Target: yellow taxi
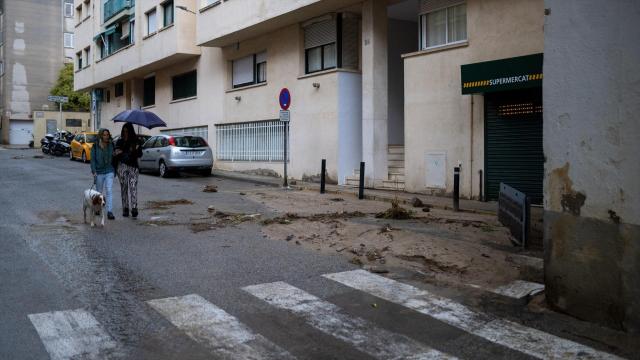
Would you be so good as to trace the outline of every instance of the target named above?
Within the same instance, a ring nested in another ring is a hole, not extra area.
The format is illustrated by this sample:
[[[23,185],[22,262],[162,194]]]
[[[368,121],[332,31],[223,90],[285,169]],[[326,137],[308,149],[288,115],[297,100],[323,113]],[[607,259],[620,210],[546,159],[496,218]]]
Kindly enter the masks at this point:
[[[97,141],[98,135],[96,132],[83,132],[76,135],[73,139],[70,144],[71,149],[70,154],[70,160],[80,159],[84,162],[90,161],[91,151],[90,151],[94,143]]]

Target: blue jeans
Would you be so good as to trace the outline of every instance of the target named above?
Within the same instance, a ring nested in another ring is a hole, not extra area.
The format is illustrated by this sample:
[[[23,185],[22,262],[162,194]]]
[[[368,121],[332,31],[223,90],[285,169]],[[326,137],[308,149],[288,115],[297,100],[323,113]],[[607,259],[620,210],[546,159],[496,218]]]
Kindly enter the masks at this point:
[[[114,176],[113,172],[105,174],[97,174],[96,181],[96,190],[102,193],[105,197],[106,206],[107,212],[112,212],[112,192]],[[103,187],[106,188],[103,192]]]

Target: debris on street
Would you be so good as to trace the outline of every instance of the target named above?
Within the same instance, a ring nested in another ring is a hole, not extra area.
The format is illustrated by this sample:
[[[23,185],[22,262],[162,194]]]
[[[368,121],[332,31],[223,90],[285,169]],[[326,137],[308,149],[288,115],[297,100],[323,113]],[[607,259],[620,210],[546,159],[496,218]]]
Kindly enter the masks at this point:
[[[190,201],[185,199],[179,199],[177,200],[155,201],[149,201],[146,203],[147,205],[146,209],[153,210],[151,209],[160,210],[165,210],[172,206],[177,205],[190,205],[194,203]]]
[[[216,185],[206,185],[202,191],[205,192],[209,192],[211,193],[218,192],[217,187]]]
[[[406,219],[411,219],[413,216],[413,212],[407,210],[399,205],[399,201],[396,197],[391,203],[391,208],[387,209],[386,211],[380,212],[376,214],[376,218],[393,219],[403,220]]]

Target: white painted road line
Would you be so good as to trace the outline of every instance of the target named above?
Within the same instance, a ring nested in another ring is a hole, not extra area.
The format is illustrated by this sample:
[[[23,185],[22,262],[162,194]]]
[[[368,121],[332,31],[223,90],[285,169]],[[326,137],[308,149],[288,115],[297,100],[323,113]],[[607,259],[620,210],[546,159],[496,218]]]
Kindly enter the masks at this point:
[[[275,360],[296,358],[259,334],[255,334],[246,326],[240,322],[234,317],[198,295],[192,294],[186,296],[152,300],[146,302],[195,341],[206,347],[216,355],[224,359],[271,359]]]
[[[106,359],[113,355],[118,347],[116,342],[107,334],[96,319],[88,312],[81,309],[61,311],[28,315],[29,318],[39,335],[52,360],[83,359]]]
[[[535,295],[545,290],[545,286],[542,284],[520,280],[516,280],[510,283],[491,290],[491,292],[501,295],[516,299],[520,299],[530,295]]]
[[[351,317],[341,313],[339,308],[335,305],[324,301],[302,290],[283,282],[269,283],[245,287],[244,290],[278,308],[290,311],[306,320],[310,325],[319,330],[354,346],[359,350],[378,359],[450,359],[454,358],[415,341],[403,335],[398,334],[379,328],[363,319]]]
[[[475,311],[463,305],[433,294],[427,291],[361,270],[354,270],[345,272],[323,275],[324,277],[391,302],[407,307],[490,341],[541,359],[621,359],[617,356],[596,350],[587,346],[509,321],[495,318]]]

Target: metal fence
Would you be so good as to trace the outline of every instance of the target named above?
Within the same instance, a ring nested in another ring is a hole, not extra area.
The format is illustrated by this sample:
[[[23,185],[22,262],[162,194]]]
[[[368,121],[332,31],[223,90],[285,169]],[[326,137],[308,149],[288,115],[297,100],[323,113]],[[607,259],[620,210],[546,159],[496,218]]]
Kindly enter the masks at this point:
[[[284,123],[277,120],[262,121],[228,124],[220,124],[216,125],[216,136],[217,160],[234,161],[264,161],[271,162],[278,161],[283,162],[283,147]]]

